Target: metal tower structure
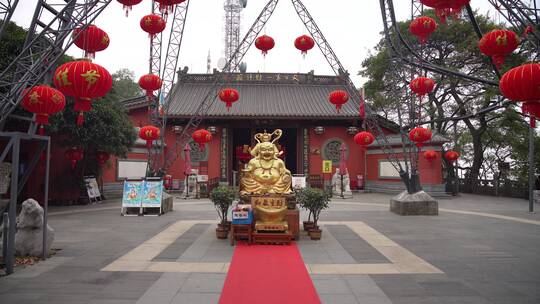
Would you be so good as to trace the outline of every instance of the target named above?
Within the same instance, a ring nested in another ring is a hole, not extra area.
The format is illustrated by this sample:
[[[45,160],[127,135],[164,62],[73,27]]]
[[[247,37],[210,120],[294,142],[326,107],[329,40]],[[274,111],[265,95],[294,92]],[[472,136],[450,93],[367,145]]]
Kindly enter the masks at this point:
[[[225,16],[224,15],[225,22],[225,26],[224,30],[225,34],[224,41],[224,56],[227,61],[231,58],[238,47],[240,42],[241,17],[241,13],[242,9],[246,6],[248,0],[225,0],[224,6]],[[238,67],[236,67],[232,72],[238,72]]]
[[[162,86],[156,97],[149,101],[149,106],[151,110],[150,120],[152,124],[161,130],[161,141],[156,147],[149,150],[149,157],[150,167],[157,171],[158,167],[163,168],[164,143],[165,139],[167,120],[167,115],[169,107],[169,93],[173,87],[177,73],[177,66],[189,5],[189,0],[186,0],[180,4],[176,5],[173,11],[170,32],[164,59],[163,58],[163,32],[150,41],[150,48],[149,73],[159,75],[162,81]],[[152,7],[152,13],[157,12],[159,4],[153,0]],[[168,16],[162,13],[162,17],[166,20]]]

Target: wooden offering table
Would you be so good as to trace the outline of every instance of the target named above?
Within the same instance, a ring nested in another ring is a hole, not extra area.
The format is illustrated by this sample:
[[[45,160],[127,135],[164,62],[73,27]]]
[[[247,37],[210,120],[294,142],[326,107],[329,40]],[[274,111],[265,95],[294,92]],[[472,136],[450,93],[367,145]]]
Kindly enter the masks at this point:
[[[249,245],[250,243],[251,245],[252,241],[253,228],[252,224],[231,224],[231,229],[229,237],[230,237],[230,246],[234,246],[236,240],[239,239],[246,239]]]

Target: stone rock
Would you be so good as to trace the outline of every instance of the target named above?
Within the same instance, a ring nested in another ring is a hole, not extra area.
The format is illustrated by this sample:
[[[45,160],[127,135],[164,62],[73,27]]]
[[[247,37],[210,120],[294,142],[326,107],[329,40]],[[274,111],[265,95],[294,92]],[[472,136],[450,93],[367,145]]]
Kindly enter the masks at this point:
[[[390,211],[400,215],[438,215],[438,202],[432,197],[424,191],[420,191],[414,194],[410,194],[406,191],[404,191],[394,197],[390,201]]]
[[[41,228],[43,225],[43,218],[44,212],[42,208],[36,200],[30,198],[23,202],[21,211],[17,219],[17,229],[28,228]]]
[[[341,186],[342,188],[340,170],[341,169],[337,168],[332,178],[332,189],[333,195],[340,197],[342,193],[341,192]],[[350,188],[350,180],[348,172],[347,174],[343,175],[343,197],[346,198],[352,198],[352,192]]]
[[[44,212],[41,206],[34,199],[29,199],[22,203],[22,209],[17,221],[17,227],[18,229],[15,236],[15,254],[21,256],[41,256],[43,245],[43,216]],[[48,252],[54,240],[54,230],[47,224],[47,252]]]

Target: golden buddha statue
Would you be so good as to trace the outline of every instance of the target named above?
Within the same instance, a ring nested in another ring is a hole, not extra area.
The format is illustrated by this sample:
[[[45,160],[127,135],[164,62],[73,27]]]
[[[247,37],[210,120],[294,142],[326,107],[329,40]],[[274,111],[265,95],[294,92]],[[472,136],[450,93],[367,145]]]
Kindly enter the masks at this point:
[[[249,194],[253,195],[276,194],[291,194],[291,173],[286,167],[284,162],[279,157],[279,151],[275,143],[282,136],[282,130],[278,129],[270,134],[266,133],[259,133],[254,136],[257,141],[256,145],[250,152],[253,157],[242,171],[242,177],[240,183],[240,194],[245,195]],[[272,138],[275,134],[276,136],[272,141]]]
[[[282,135],[282,130],[278,129],[270,134],[265,132],[256,134],[255,138],[258,142],[254,148],[250,152],[253,157],[242,171],[242,176],[240,182],[240,195],[251,199],[251,203],[255,211],[257,221],[255,227],[256,231],[267,231],[286,232],[288,229],[288,225],[284,218],[287,212],[287,196],[291,194],[291,173],[286,167],[284,162],[279,157],[279,151],[275,143]]]

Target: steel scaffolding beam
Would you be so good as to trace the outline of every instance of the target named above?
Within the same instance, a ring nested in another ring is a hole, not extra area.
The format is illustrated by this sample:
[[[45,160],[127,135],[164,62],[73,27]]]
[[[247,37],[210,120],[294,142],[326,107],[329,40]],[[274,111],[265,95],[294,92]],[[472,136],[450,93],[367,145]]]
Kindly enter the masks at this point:
[[[165,164],[162,169],[166,171],[172,164],[179,157],[184,146],[191,139],[191,135],[198,127],[216,100],[218,92],[223,86],[224,79],[218,76],[197,108],[194,115],[191,117],[179,136],[177,136],[174,146],[169,149],[165,159]],[[273,13],[276,6],[279,0],[269,0],[237,48],[222,70],[226,72],[234,71],[238,66],[248,50],[266,23]],[[181,82],[179,79],[177,86],[171,93],[169,98],[174,98],[174,91],[181,89]]]

